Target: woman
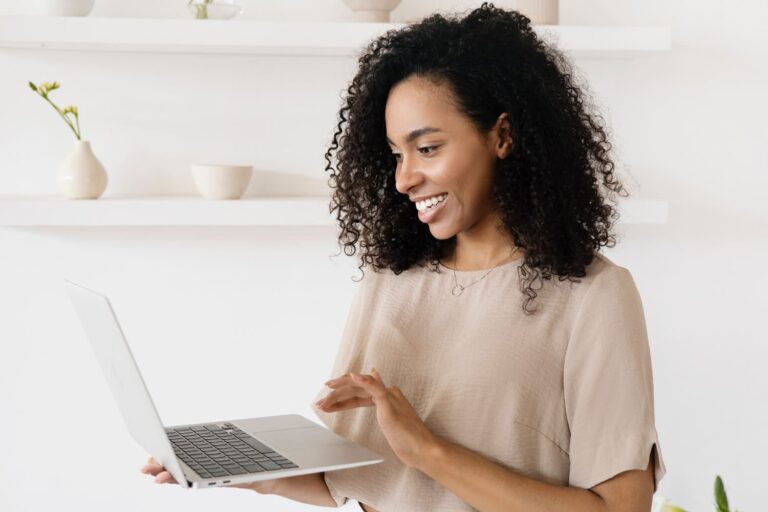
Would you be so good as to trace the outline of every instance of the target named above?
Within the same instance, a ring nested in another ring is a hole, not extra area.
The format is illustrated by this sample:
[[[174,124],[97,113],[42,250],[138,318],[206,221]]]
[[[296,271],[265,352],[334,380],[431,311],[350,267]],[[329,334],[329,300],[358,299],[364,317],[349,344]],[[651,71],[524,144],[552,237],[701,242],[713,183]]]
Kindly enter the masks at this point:
[[[584,92],[574,84],[571,66],[558,52],[538,39],[525,16],[485,3],[462,19],[433,15],[412,26],[386,33],[368,46],[352,83],[327,158],[344,249],[361,250],[361,268],[369,263],[373,269],[356,290],[330,380],[317,396],[315,411],[328,428],[383,455],[381,464],[244,486],[310,503],[339,506],[354,498],[365,511],[649,511],[656,486],[666,472],[654,423],[652,371],[642,304],[630,272],[596,251],[616,244],[610,228],[618,213],[607,201],[624,190],[615,178],[605,130],[584,105]],[[171,476],[151,464],[146,470],[166,482]]]

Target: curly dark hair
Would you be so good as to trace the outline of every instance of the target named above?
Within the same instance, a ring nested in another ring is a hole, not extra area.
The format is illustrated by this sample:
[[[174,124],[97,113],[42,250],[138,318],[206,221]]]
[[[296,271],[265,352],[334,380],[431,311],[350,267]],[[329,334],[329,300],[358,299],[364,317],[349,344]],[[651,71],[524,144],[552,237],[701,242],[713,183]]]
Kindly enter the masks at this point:
[[[418,264],[439,272],[438,262],[456,245],[456,235],[447,240],[434,239],[427,225],[418,220],[408,196],[395,190],[396,161],[386,141],[385,106],[391,87],[412,76],[448,85],[458,101],[457,107],[483,135],[489,131],[500,114],[507,111],[515,148],[507,158],[497,159],[493,174],[492,194],[494,205],[514,243],[525,251],[523,264],[518,266],[525,314],[538,289],[553,275],[579,283],[599,247],[616,245],[612,221],[619,218],[613,195],[626,191],[616,178],[602,117],[592,112],[586,85],[575,80],[572,65],[560,51],[535,35],[530,19],[516,11],[497,8],[487,1],[462,18],[435,13],[403,28],[390,30],[369,43],[358,60],[359,68],[346,92],[332,142],[325,155],[330,186],[334,189],[330,206],[342,228],[338,239],[346,255],[353,255],[359,242],[360,270],[368,263],[377,271],[389,267],[396,275]],[[330,163],[336,152],[337,170]]]

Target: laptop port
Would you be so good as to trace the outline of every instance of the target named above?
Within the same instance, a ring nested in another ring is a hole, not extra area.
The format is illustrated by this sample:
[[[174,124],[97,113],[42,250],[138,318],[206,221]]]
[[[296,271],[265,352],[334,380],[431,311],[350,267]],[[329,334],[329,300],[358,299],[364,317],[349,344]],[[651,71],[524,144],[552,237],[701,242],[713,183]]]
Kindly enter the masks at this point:
[[[232,481],[230,480],[226,480],[222,482],[224,484],[229,483]]]
[[[209,486],[217,484],[216,483],[215,481],[213,482],[208,483]]]

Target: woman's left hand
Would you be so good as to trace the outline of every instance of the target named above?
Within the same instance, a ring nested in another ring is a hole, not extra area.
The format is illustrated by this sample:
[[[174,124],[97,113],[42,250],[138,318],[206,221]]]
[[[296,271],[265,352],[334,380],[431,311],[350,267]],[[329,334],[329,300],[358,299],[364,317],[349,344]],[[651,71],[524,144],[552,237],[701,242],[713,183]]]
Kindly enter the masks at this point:
[[[334,390],[315,404],[324,412],[334,412],[359,407],[375,406],[378,424],[393,451],[403,463],[411,467],[419,468],[436,438],[419,417],[408,400],[397,386],[386,387],[378,372],[373,368],[370,375],[362,375],[350,373],[324,383]]]

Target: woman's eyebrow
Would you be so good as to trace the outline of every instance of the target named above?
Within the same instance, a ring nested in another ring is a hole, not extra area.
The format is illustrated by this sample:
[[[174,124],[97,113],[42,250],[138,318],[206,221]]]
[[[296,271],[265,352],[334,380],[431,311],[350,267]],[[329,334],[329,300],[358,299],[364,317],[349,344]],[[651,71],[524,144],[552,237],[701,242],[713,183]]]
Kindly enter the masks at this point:
[[[443,131],[438,128],[428,126],[428,127],[419,128],[412,131],[407,135],[406,139],[406,143],[410,143],[417,138],[423,135],[431,133],[439,132]],[[389,144],[394,144],[391,139],[387,136],[387,140]]]

